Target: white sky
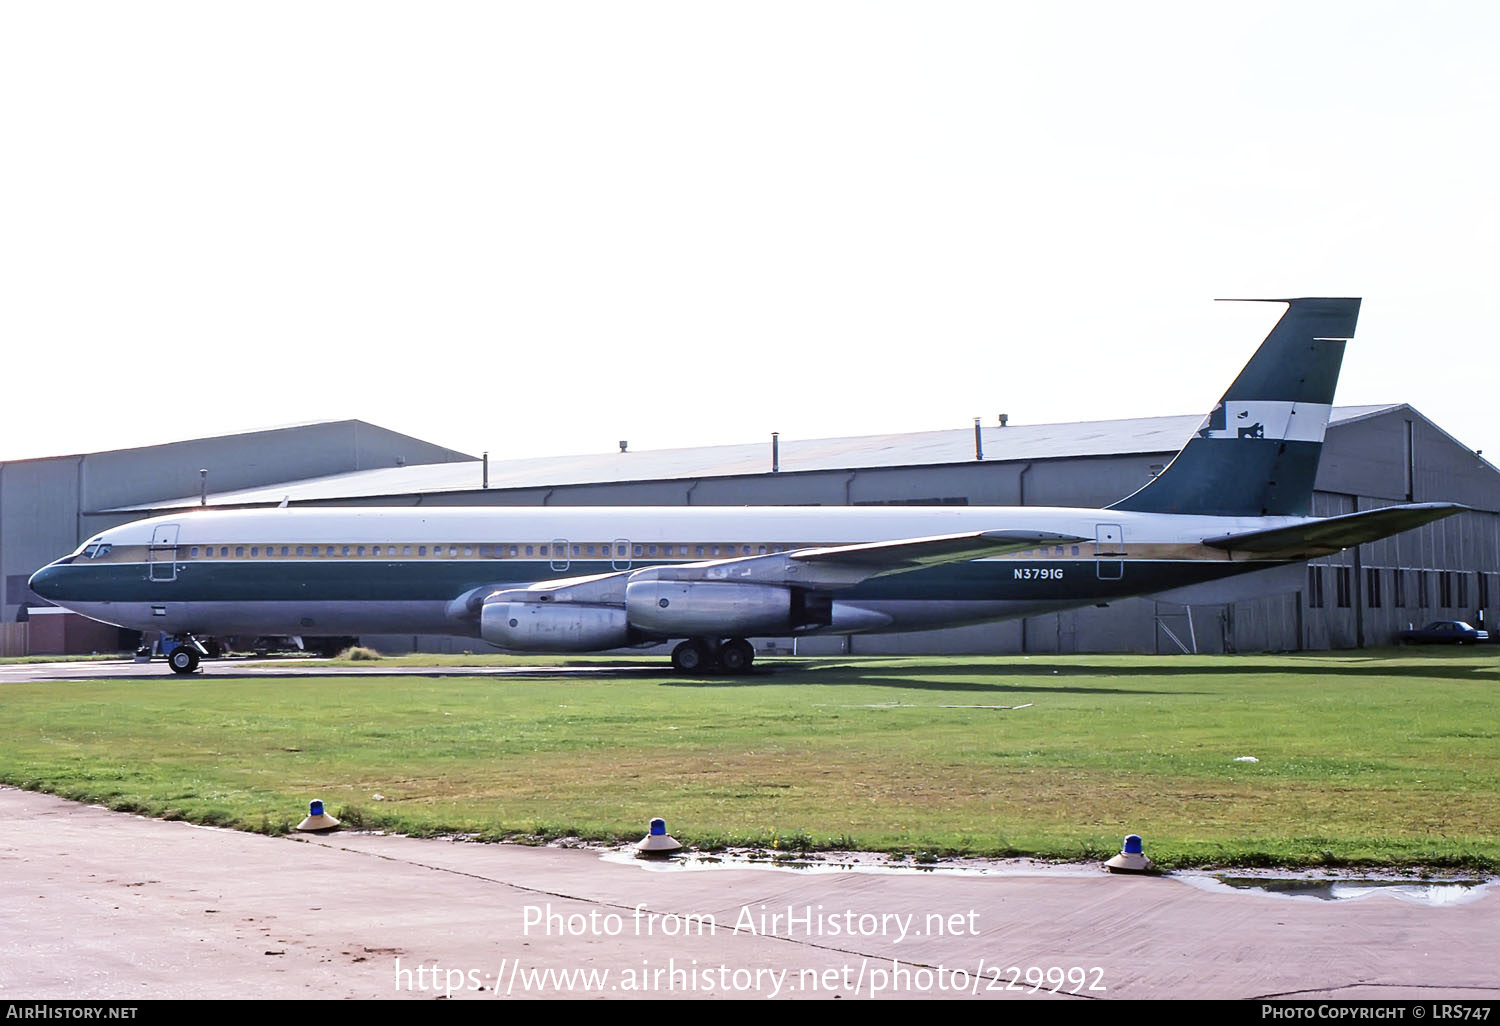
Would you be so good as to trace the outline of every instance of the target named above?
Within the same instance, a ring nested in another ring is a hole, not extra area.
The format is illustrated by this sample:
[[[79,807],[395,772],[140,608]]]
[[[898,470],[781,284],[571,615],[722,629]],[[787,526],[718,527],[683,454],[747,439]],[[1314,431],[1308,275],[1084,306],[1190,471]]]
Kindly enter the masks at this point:
[[[1500,456],[1496,314],[1500,6],[1492,3],[818,3],[597,3],[27,2],[0,5],[0,324],[8,409],[0,459],[114,448],[310,420],[354,417],[492,458],[705,444],[956,427],[1003,412],[1026,423],[1207,411],[1281,310],[1210,302],[1216,296],[1360,295],[1365,301],[1336,402],[1410,402],[1469,446]]]

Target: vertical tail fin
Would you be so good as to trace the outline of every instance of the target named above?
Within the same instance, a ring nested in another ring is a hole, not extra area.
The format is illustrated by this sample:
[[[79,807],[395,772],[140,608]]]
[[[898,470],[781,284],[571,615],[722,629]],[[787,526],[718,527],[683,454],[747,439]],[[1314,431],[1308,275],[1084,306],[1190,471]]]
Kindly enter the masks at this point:
[[[1254,516],[1307,515],[1346,340],[1353,337],[1360,304],[1359,298],[1302,298],[1270,301],[1287,303],[1287,310],[1190,441],[1154,480],[1109,508],[1129,511]]]

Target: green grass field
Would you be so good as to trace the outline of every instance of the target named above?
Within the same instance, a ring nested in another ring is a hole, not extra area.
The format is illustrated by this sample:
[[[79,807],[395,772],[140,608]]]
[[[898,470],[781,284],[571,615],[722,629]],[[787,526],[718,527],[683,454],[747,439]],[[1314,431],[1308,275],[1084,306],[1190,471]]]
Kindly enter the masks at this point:
[[[486,838],[637,839],[651,816],[664,815],[673,834],[688,843],[1077,859],[1112,854],[1127,831],[1145,835],[1148,853],[1165,865],[1388,865],[1500,870],[1500,649],[1475,651],[1162,658],[1129,656],[775,659],[748,679],[589,675],[586,665],[545,680],[497,676],[239,677],[229,662],[196,676],[4,686],[0,781],[149,814],[272,832],[286,831],[316,796],[349,823],[415,834],[461,833]]]

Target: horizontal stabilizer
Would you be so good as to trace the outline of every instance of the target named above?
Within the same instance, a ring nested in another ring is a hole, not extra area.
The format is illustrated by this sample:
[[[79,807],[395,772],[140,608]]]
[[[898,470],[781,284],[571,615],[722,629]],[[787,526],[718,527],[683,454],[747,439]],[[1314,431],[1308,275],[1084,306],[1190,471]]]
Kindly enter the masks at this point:
[[[1325,518],[1285,527],[1226,535],[1204,539],[1203,545],[1236,553],[1242,553],[1260,558],[1307,559],[1331,554],[1352,546],[1384,538],[1471,509],[1458,503],[1420,503],[1401,505]]]

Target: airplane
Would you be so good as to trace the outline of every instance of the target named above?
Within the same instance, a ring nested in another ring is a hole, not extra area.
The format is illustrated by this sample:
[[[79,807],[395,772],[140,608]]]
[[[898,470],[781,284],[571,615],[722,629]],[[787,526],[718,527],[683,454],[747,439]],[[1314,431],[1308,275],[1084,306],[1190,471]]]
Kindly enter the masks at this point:
[[[671,658],[678,671],[744,673],[752,666],[754,637],[919,631],[1006,620],[1196,586],[1306,561],[1465,511],[1456,503],[1414,503],[1325,518],[1309,517],[1315,476],[1345,345],[1355,332],[1358,298],[1285,298],[1286,310],[1201,426],[1166,468],[1132,494],[1104,508],[964,507],[278,508],[180,512],[107,529],[29,579],[34,593],[95,620],[176,638],[168,659],[172,671],[191,674],[206,651],[201,639],[233,635],[441,634],[477,638],[506,651],[542,653],[592,652],[676,642]]]

